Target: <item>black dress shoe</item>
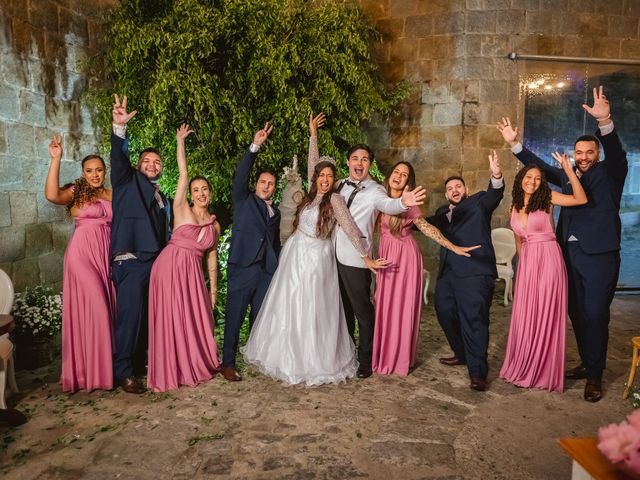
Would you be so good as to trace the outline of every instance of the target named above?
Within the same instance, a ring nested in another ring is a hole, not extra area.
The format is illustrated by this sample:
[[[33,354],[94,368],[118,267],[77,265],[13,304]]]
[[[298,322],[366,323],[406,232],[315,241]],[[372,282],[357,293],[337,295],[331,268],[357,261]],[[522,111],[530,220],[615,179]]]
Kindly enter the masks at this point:
[[[586,401],[594,403],[600,401],[602,397],[602,392],[601,381],[597,380],[587,380],[584,391],[584,398]]]
[[[146,388],[142,385],[138,379],[134,377],[129,377],[120,381],[119,385],[122,389],[125,392],[133,394],[141,394],[146,392]]]
[[[221,368],[221,373],[224,378],[228,381],[234,382],[241,381],[242,377],[238,374],[234,367],[228,366]]]
[[[477,391],[485,391],[486,389],[486,379],[485,379],[481,377],[477,377],[473,376],[475,377],[470,377],[470,388]]]
[[[586,367],[585,367],[581,364],[576,367],[565,372],[565,379],[570,379],[574,380],[583,379],[587,378],[587,374]]]
[[[0,422],[5,423],[12,427],[21,425],[27,422],[27,417],[21,412],[15,409],[11,408],[5,409],[0,409]]]
[[[466,365],[466,361],[462,360],[455,356],[451,357],[443,357],[439,358],[439,362],[444,365],[451,366]]]
[[[357,373],[357,377],[362,379],[370,377],[372,375],[372,371],[371,367],[361,366],[358,368]]]

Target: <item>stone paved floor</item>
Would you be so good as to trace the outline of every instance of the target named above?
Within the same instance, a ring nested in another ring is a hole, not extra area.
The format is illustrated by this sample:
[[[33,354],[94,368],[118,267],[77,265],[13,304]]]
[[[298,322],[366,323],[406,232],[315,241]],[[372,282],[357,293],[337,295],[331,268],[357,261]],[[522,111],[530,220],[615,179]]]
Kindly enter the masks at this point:
[[[564,435],[594,435],[601,424],[621,421],[631,406],[620,398],[629,363],[629,339],[637,330],[640,296],[616,297],[604,398],[598,405],[582,401],[583,382],[569,382],[564,395],[519,389],[496,379],[505,345],[510,309],[502,306],[496,296],[492,310],[490,390],[484,394],[469,390],[464,368],[440,366],[436,357],[449,353],[430,305],[424,314],[419,367],[406,378],[376,376],[366,380],[351,380],[347,384],[309,389],[288,387],[249,372],[241,384],[229,384],[220,377],[195,389],[185,388],[170,394],[134,396],[119,391],[63,395],[56,381],[55,366],[19,376],[18,406],[31,417],[29,423],[17,429],[0,428],[0,471],[3,479],[196,479],[201,478],[240,479],[533,479],[570,478],[570,460],[559,450],[554,439]],[[567,356],[571,365],[577,356],[570,329]]]

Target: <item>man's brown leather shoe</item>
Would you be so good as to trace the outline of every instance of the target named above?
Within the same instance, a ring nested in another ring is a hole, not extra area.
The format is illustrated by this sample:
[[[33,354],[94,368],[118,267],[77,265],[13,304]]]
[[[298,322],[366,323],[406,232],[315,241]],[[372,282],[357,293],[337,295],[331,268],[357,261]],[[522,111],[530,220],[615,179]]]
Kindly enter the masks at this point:
[[[573,379],[571,380],[583,379],[587,378],[587,375],[586,368],[581,364],[576,367],[565,372],[565,379]]]
[[[601,382],[597,380],[587,380],[584,391],[584,398],[586,401],[594,403],[600,401],[602,397],[602,391]]]
[[[480,377],[470,377],[470,388],[477,391],[485,391],[486,389],[486,381],[484,378]]]
[[[233,367],[232,367],[226,366],[228,367],[222,367],[221,369],[221,373],[224,378],[228,381],[235,382],[240,381],[243,379],[242,378]]]
[[[141,394],[145,392],[146,388],[141,384],[139,380],[134,377],[129,377],[122,380],[119,384],[123,391],[128,393],[135,394]]]
[[[455,356],[451,357],[443,357],[439,358],[439,362],[444,365],[451,366],[466,365],[466,361],[462,360],[461,360]]]

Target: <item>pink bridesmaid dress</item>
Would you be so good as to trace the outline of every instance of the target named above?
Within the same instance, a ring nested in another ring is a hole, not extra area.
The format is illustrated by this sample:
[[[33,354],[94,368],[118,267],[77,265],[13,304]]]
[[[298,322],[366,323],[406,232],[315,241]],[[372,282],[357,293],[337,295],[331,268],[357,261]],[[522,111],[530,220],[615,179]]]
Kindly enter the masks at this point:
[[[550,214],[543,211],[536,211],[529,214],[526,229],[524,229],[514,209],[511,218],[511,225],[514,232],[520,239],[521,243],[510,326],[504,362],[499,376],[509,382],[521,387],[545,389],[549,391],[563,391],[564,383],[565,329],[568,308],[566,267],[550,221]]]
[[[63,391],[74,392],[82,388],[88,391],[96,389],[110,390],[113,386],[112,365],[112,328],[115,311],[115,292],[110,279],[109,243],[112,206],[110,201],[99,199],[83,206],[75,220],[75,230],[69,241],[64,257],[62,323],[62,361],[61,382]]]
[[[170,241],[154,262],[151,273],[149,293],[149,332],[148,387],[157,392],[177,389],[181,385],[195,386],[212,378],[220,366],[213,331],[214,326],[211,299],[205,283],[202,265],[203,254],[215,244],[217,233],[214,228],[213,219],[204,225],[186,224],[175,229]]]
[[[419,328],[422,311],[423,262],[421,251],[412,235],[413,221],[420,216],[420,209],[414,205],[404,214],[402,226],[398,236],[394,236],[389,229],[389,215],[382,216],[378,256],[391,262],[389,266],[376,272],[375,322],[372,363],[372,370],[379,374],[390,374],[407,375],[409,370],[416,363]]]

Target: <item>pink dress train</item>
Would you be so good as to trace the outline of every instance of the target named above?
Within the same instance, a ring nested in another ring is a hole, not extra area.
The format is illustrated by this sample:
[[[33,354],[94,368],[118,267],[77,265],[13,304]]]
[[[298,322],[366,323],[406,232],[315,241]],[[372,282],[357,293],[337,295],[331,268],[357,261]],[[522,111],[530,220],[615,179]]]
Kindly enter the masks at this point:
[[[62,323],[62,358],[61,381],[63,391],[74,392],[80,389],[92,390],[97,389],[110,390],[113,386],[112,361],[112,328],[115,311],[115,292],[110,277],[109,247],[110,227],[112,216],[112,206],[110,201],[98,199],[90,204],[84,205],[75,219],[75,230],[70,239],[64,257]]]
[[[420,208],[413,206],[405,213],[401,229],[398,237],[391,234],[389,227],[389,216],[383,214],[381,224],[381,232],[378,253],[379,257],[389,260],[391,264],[385,269],[378,270],[376,274],[375,315],[375,322],[372,363],[372,371],[381,374],[390,374],[407,375],[410,368],[414,366],[416,360],[419,328],[422,310],[423,263],[421,251],[412,235],[413,221],[420,216]]]
[[[522,226],[516,212],[512,211],[511,224],[514,233],[520,238],[521,244],[510,327],[504,362],[500,371],[500,377],[520,387],[545,389],[549,391],[563,391],[564,382],[565,328],[568,308],[567,287],[567,274],[562,254],[551,225],[549,212],[536,211],[529,214],[526,231]]]
[[[148,387],[157,392],[176,389],[181,385],[195,386],[212,378],[220,367],[213,331],[214,326],[211,301],[205,282],[202,265],[203,254],[215,244],[217,234],[212,221],[202,225],[186,224],[175,229],[170,241],[157,258],[152,267],[149,292],[149,343],[148,366]]]

